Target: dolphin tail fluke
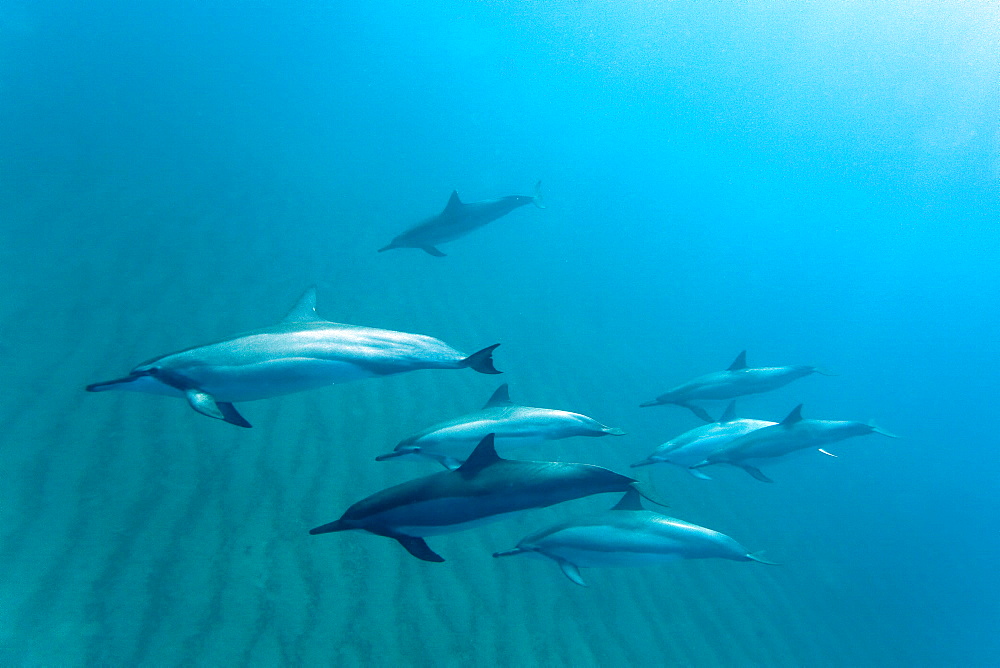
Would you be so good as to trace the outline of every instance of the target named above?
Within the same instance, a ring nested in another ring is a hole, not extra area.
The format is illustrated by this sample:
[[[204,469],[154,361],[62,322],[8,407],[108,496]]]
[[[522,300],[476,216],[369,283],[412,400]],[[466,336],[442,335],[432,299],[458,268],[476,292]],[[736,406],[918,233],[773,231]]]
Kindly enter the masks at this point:
[[[460,361],[460,367],[467,367],[484,374],[498,374],[503,373],[496,369],[493,363],[492,352],[501,344],[494,344],[472,354]]]
[[[759,552],[749,553],[746,556],[749,560],[768,565],[774,565],[776,566],[781,564],[763,558],[764,551],[757,551]]]
[[[678,403],[678,405],[688,409],[697,417],[707,423],[713,423],[717,421],[710,416],[706,410],[698,406],[687,403]]]
[[[539,209],[545,209],[546,205],[542,197],[541,186],[541,181],[538,181],[535,186],[534,191],[532,203]]]
[[[557,562],[564,574],[574,583],[584,587],[588,586],[586,582],[583,579],[579,571],[579,567],[575,564],[564,559],[558,559]]]
[[[401,534],[389,536],[396,540],[413,556],[424,561],[439,563],[445,559],[433,551],[422,538]]]
[[[343,521],[338,519],[336,521],[314,528],[309,531],[309,535],[317,535],[348,530],[348,527],[344,525]]]
[[[871,427],[873,432],[887,437],[894,438],[900,438],[899,436],[893,433],[879,427],[873,422],[869,422],[869,426]]]
[[[502,551],[493,553],[492,557],[497,558],[518,555],[526,552],[531,551],[524,548],[519,547],[510,550]]]
[[[737,466],[747,472],[750,476],[759,481],[769,483],[775,482],[767,476],[758,468],[744,464],[737,464]]]

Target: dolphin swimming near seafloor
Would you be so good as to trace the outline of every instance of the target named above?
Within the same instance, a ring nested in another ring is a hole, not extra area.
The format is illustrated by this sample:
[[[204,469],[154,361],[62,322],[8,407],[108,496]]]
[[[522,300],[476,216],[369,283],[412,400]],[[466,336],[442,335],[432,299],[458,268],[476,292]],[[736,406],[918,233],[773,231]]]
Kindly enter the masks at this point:
[[[495,433],[495,446],[501,452],[511,448],[576,436],[624,435],[623,430],[606,426],[586,416],[566,411],[516,405],[510,399],[507,383],[499,387],[481,410],[439,423],[401,441],[393,452],[375,457],[379,461],[402,457],[420,457],[434,459],[450,469],[457,468],[487,433]]]
[[[795,407],[786,418],[779,423],[753,431],[731,442],[725,447],[709,455],[701,462],[691,467],[696,469],[715,464],[729,464],[743,469],[754,478],[763,482],[774,482],[757,467],[762,463],[777,461],[791,455],[815,448],[823,454],[836,457],[822,448],[824,445],[849,438],[875,433],[894,438],[897,436],[870,423],[851,421],[842,421],[803,419],[801,415],[802,404]]]
[[[580,567],[634,566],[668,562],[684,559],[719,558],[741,561],[754,561],[771,564],[745,548],[729,536],[703,527],[687,523],[643,508],[637,491],[633,488],[628,490],[614,508],[597,515],[561,523],[531,535],[520,541],[515,549],[494,553],[494,558],[522,554],[545,556],[554,560],[569,579],[578,585],[587,586],[579,571]]]
[[[757,429],[777,424],[775,422],[735,417],[735,400],[728,405],[725,412],[718,421],[694,428],[662,444],[647,459],[631,464],[633,468],[662,462],[672,464],[684,469],[697,478],[710,479],[707,475],[691,467],[704,461],[710,454],[726,446],[734,440]]]
[[[814,366],[804,365],[758,368],[748,368],[746,360],[746,350],[740,353],[727,370],[702,375],[678,386],[659,396],[652,401],[641,404],[640,407],[673,404],[688,408],[697,416],[707,422],[714,421],[703,408],[689,403],[696,400],[719,400],[732,399],[740,396],[765,392],[780,388],[795,380],[816,373],[830,375]]]
[[[499,519],[508,514],[533,508],[540,508],[598,493],[626,491],[635,484],[635,480],[595,465],[570,463],[519,461],[500,459],[494,447],[494,435],[485,436],[461,467],[451,471],[444,471],[397,485],[374,494],[354,504],[337,520],[310,530],[312,535],[356,529],[395,539],[414,556],[422,560],[439,562],[444,560],[428,547],[422,537],[464,530]]]
[[[523,195],[506,196],[498,199],[464,203],[460,199],[457,191],[453,191],[445,208],[441,213],[422,222],[400,234],[378,252],[399,248],[418,248],[438,258],[446,255],[435,246],[439,244],[457,239],[527,204],[533,204],[539,208],[545,208],[540,191],[541,181],[535,185],[535,194],[531,196]]]
[[[91,392],[126,390],[185,397],[193,409],[204,415],[243,427],[251,426],[233,406],[234,402],[253,401],[368,377],[390,375],[421,369],[448,369],[471,368],[481,373],[494,374],[501,373],[493,367],[492,354],[498,343],[468,356],[437,339],[427,336],[330,322],[320,319],[316,312],[316,289],[310,287],[280,324],[246,333],[221,341],[157,357],[139,365],[123,378],[91,384],[86,389]]]

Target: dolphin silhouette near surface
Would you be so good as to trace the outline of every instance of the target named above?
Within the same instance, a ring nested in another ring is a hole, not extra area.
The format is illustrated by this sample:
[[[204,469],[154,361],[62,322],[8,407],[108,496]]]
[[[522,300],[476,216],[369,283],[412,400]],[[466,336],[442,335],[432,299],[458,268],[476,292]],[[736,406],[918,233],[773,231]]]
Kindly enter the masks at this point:
[[[463,203],[460,199],[457,191],[453,191],[447,204],[442,212],[418,224],[395,237],[389,244],[382,248],[378,252],[399,248],[418,248],[435,257],[445,257],[444,253],[437,248],[438,244],[455,240],[508,214],[512,211],[528,204],[533,204],[539,208],[545,208],[540,191],[541,182],[537,182],[534,195],[513,195],[491,200]]]
[[[85,388],[90,392],[124,390],[183,397],[199,413],[241,427],[251,426],[235,408],[234,403],[263,399],[368,377],[385,376],[422,369],[453,369],[470,368],[485,374],[501,373],[493,366],[492,354],[498,343],[467,356],[437,339],[428,336],[331,322],[319,318],[316,312],[316,289],[312,287],[307,290],[280,324],[235,336],[219,342],[190,348],[154,358],[137,366],[126,377],[92,384]]]
[[[724,400],[778,389],[800,378],[816,373],[827,375],[831,374],[814,366],[804,365],[752,368],[747,366],[745,349],[737,357],[726,370],[702,375],[675,387],[651,401],[641,404],[640,407],[648,407],[673,404],[687,408],[707,423],[714,421],[703,408],[690,402],[700,400]]]
[[[567,411],[517,405],[510,400],[508,385],[505,383],[498,388],[482,409],[432,426],[401,441],[392,452],[375,457],[379,461],[397,458],[426,458],[434,460],[451,469],[457,468],[487,433],[495,433],[495,446],[502,452],[506,449],[577,436],[599,437],[609,435],[624,435],[624,430],[606,426],[587,416]]]
[[[629,490],[611,510],[595,515],[561,523],[526,537],[512,550],[494,553],[494,558],[524,554],[542,556],[554,560],[569,579],[578,585],[587,586],[578,569],[582,567],[634,566],[670,562],[684,559],[713,558],[768,563],[756,553],[751,553],[731,537],[713,530],[685,522],[643,508],[639,494],[634,488]]]
[[[599,466],[573,463],[502,460],[496,453],[493,434],[488,434],[459,468],[412,480],[376,493],[350,506],[339,520],[309,530],[312,535],[358,529],[396,540],[415,557],[427,561],[439,562],[444,560],[427,546],[423,537],[469,529],[520,511],[547,506],[600,493],[625,491],[635,484],[635,480]]]

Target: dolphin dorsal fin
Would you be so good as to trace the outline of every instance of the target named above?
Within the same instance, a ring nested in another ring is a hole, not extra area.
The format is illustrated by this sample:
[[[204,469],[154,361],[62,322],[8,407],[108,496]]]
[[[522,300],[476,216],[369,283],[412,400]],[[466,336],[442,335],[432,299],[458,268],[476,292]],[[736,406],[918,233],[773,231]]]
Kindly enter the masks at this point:
[[[497,389],[483,407],[484,409],[487,408],[507,406],[512,405],[509,395],[509,387],[507,383],[504,383]]]
[[[629,510],[633,511],[640,510],[644,510],[639,492],[634,488],[629,488],[624,494],[617,504],[611,510]]]
[[[780,424],[784,426],[789,426],[794,424],[802,420],[801,411],[803,405],[799,404],[782,420]]]
[[[317,291],[315,286],[311,286],[301,296],[291,310],[287,313],[282,322],[286,323],[303,322],[315,322],[321,320],[316,311],[316,307]]]
[[[720,417],[718,421],[720,423],[726,423],[735,420],[735,407],[736,403],[735,400],[730,402],[723,413]]]
[[[728,368],[727,370],[731,371],[735,371],[740,370],[747,368],[746,355],[746,349],[740,353]]]
[[[453,190],[451,195],[445,208],[444,212],[447,213],[454,211],[463,206],[463,203],[460,199],[457,190]]]
[[[489,466],[504,460],[497,455],[494,444],[495,434],[491,433],[483,438],[466,460],[456,471],[464,476],[473,476]]]

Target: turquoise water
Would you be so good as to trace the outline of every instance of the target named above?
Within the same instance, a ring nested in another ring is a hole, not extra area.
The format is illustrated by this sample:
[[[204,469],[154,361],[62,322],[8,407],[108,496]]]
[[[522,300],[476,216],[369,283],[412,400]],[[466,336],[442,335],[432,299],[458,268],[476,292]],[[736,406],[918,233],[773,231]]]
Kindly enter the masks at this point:
[[[995,408],[997,349],[1000,14],[994,4],[582,2],[455,2],[342,6],[332,3],[6,3],[0,7],[0,278],[2,489],[0,499],[0,663],[7,665],[406,665],[985,666],[1000,663]],[[616,502],[605,494],[428,540],[445,564],[417,562],[392,541],[358,532],[312,537],[306,533],[369,493],[437,469],[431,463],[373,460],[401,439],[432,423],[479,408],[502,379],[521,403],[574,410],[629,431],[624,438],[562,440],[524,451],[524,457],[596,463],[622,471],[698,421],[676,407],[638,409],[638,404],[695,375],[724,368],[744,348],[752,365],[818,364],[835,371],[739,402],[741,415],[776,421],[801,402],[808,418],[874,420],[901,439],[861,438],[768,470],[773,486],[720,466],[708,483],[666,466],[635,470],[675,516],[725,532],[782,566],[706,560],[643,568],[587,570],[588,589],[572,585],[551,562],[490,557],[544,526]],[[498,378],[462,371],[424,371],[241,405],[254,429],[243,430],[199,416],[180,401],[136,393],[87,394],[81,389],[155,355],[277,322],[310,283],[319,286],[319,313],[330,320],[429,334],[468,352],[497,342]],[[453,188],[468,202],[530,191],[540,178],[549,208],[526,207],[444,248],[446,259],[406,250],[375,253],[404,228],[441,210]]]

